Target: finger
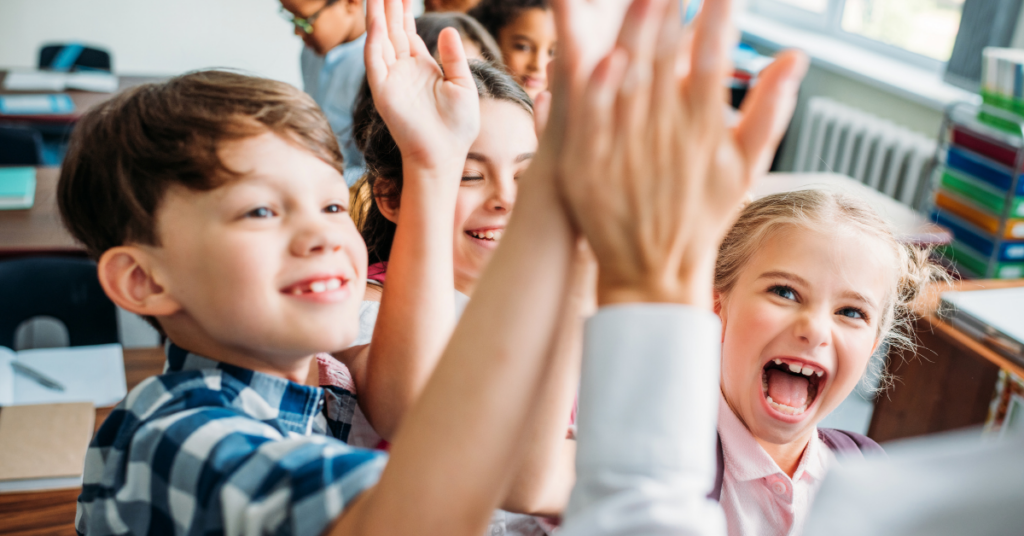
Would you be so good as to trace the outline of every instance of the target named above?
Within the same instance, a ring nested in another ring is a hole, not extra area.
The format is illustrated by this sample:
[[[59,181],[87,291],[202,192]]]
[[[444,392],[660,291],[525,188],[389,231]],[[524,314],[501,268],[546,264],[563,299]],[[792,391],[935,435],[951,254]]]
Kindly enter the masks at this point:
[[[413,0],[403,0],[404,24],[406,33],[410,38],[414,35],[417,35],[415,19],[413,11]]]
[[[408,36],[405,29],[403,0],[385,0],[385,14],[389,40],[394,48],[396,59],[407,58],[410,54],[410,50]]]
[[[461,87],[475,89],[475,83],[472,76],[460,36],[454,28],[449,27],[442,30],[438,39],[438,50],[445,79]]]
[[[387,30],[381,17],[383,10],[383,0],[367,0],[367,37],[364,52],[364,57],[367,73],[367,79],[371,87],[375,87],[386,79],[388,70],[387,65],[393,61],[393,52],[390,48],[387,37]],[[387,51],[392,52],[392,58],[387,58],[384,43],[388,43]]]
[[[435,60],[421,37],[416,32],[408,35],[411,51],[411,55],[415,57],[424,57],[429,58],[433,61]]]
[[[593,155],[608,155],[615,136],[616,125],[613,112],[615,105],[618,89],[622,82],[628,63],[628,56],[623,50],[615,49],[598,63],[591,75],[580,97],[570,103],[568,126],[565,133],[568,139],[566,153],[570,158],[562,158],[563,162],[571,160],[571,156],[576,156],[586,162],[593,161]],[[585,197],[585,190],[592,188],[602,188],[608,185],[592,184],[582,181],[563,181],[563,186],[567,192],[576,192],[576,198]],[[566,170],[570,172],[578,172],[578,170]]]
[[[652,82],[654,67],[654,52],[657,44],[662,18],[666,15],[670,2],[666,0],[635,0],[627,13],[620,32],[617,48],[628,54],[628,66],[621,84],[618,89],[619,96],[616,103],[616,113],[618,125],[617,133],[620,142],[625,146],[637,143],[636,134],[643,131],[637,127],[648,121],[651,99],[650,87]]]
[[[618,36],[617,47],[630,54],[630,64],[634,66],[649,64],[654,52],[660,17],[665,15],[667,4],[672,3],[667,0],[633,0],[623,22]]]
[[[535,129],[538,139],[541,139],[546,128],[547,122],[551,107],[552,95],[547,91],[543,91],[535,97],[533,109],[534,115]]]
[[[732,0],[706,0],[694,24],[694,40],[689,79],[687,83],[687,96],[692,111],[703,111],[710,117],[720,117],[719,109],[723,98],[725,83],[732,70],[731,53],[737,39],[737,35],[731,23],[731,8]]]
[[[652,114],[660,114],[673,109],[678,98],[678,83],[677,70],[678,56],[681,51],[680,45],[683,36],[682,25],[679,3],[671,0],[660,27],[654,53],[654,103],[651,108]]]
[[[788,125],[797,101],[799,85],[808,68],[808,59],[801,51],[789,50],[779,54],[776,60],[759,74],[757,81],[744,100],[741,110],[741,119],[735,130],[736,142],[749,167],[752,175],[766,171],[776,148]]]

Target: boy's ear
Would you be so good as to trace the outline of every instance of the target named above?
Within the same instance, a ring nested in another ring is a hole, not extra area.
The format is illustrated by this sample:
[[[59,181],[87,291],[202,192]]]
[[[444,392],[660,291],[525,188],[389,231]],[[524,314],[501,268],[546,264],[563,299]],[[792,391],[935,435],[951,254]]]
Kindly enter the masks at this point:
[[[98,263],[98,274],[101,285],[109,298],[118,306],[130,312],[143,316],[168,316],[179,311],[181,307],[153,277],[153,259],[141,248],[134,246],[119,246],[104,252]]]
[[[393,223],[397,224],[399,212],[399,205],[398,196],[390,195],[385,195],[385,191],[379,180],[375,182],[372,194],[375,202],[378,208],[384,217]]]

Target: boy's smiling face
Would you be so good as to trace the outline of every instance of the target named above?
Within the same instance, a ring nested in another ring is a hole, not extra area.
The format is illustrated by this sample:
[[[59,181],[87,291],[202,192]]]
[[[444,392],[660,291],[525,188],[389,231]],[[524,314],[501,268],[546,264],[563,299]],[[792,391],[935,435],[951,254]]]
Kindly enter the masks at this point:
[[[157,212],[158,246],[141,246],[152,259],[152,279],[179,308],[173,313],[159,318],[170,339],[190,351],[229,363],[289,377],[294,373],[303,377],[308,361],[299,359],[320,351],[337,351],[349,345],[357,335],[359,306],[364,292],[367,258],[366,248],[347,211],[349,190],[337,170],[307,151],[270,132],[222,144],[217,152],[224,166],[240,174],[207,193],[173,185],[166,193]]]
[[[734,286],[719,299],[719,313],[723,323],[722,391],[730,407],[760,443],[780,445],[807,440],[815,425],[836,408],[851,392],[864,373],[869,360],[878,343],[879,322],[892,287],[893,261],[876,239],[841,225],[823,231],[793,226],[781,230],[771,237],[744,266]]]

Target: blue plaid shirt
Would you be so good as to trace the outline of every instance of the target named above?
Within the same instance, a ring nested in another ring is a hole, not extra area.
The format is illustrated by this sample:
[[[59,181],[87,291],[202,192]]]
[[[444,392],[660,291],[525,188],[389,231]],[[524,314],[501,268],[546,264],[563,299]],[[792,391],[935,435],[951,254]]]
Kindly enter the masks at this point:
[[[345,445],[355,405],[354,394],[340,389],[324,390],[204,358],[168,343],[166,373],[143,381],[115,408],[99,430],[87,452],[82,491],[77,504],[76,527],[79,533],[97,536],[112,534],[231,534],[320,535],[356,496],[376,483],[386,462],[386,454]]]

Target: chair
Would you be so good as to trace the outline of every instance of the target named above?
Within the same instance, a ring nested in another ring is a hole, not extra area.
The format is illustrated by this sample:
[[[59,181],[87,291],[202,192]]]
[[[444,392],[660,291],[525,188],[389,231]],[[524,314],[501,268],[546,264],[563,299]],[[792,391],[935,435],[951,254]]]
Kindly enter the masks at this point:
[[[44,166],[44,144],[41,133],[31,128],[0,125],[0,165]]]
[[[87,70],[112,71],[111,54],[104,50],[75,43],[45,45],[40,50],[38,68],[65,72],[75,70]]]
[[[95,263],[85,259],[50,257],[31,257],[0,262],[0,346],[13,348],[15,331],[23,321],[39,316],[54,317],[63,323],[67,329],[70,346],[96,345],[119,342],[116,307],[106,296],[99,283]]]

